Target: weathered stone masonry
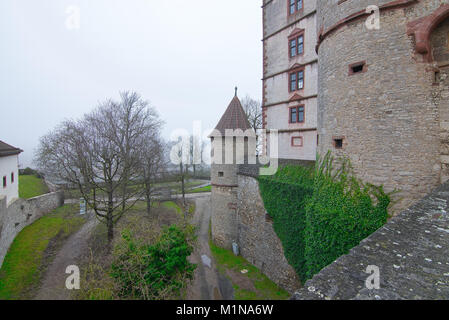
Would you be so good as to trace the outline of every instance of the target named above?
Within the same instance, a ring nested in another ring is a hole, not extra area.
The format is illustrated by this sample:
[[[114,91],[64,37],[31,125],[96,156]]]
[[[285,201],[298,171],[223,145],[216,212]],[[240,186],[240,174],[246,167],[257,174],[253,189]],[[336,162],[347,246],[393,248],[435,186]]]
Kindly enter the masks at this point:
[[[448,163],[449,122],[447,68],[448,37],[447,26],[448,1],[438,0],[403,0],[399,1],[377,0],[349,0],[343,1],[318,1],[317,13],[319,38],[318,53],[318,116],[319,152],[324,153],[331,149],[336,156],[350,157],[356,173],[362,180],[379,185],[383,184],[387,191],[402,190],[395,196],[396,204],[393,212],[399,212],[421,198],[449,178]],[[368,30],[364,24],[368,15],[364,12],[368,5],[378,5],[381,10],[380,30]],[[353,74],[349,72],[349,65],[365,60],[364,72]],[[420,44],[428,33],[431,40],[427,45],[433,52],[425,53],[420,48]],[[334,139],[343,139],[342,149],[336,148]],[[435,26],[430,21],[441,23]]]
[[[237,214],[238,242],[241,255],[258,268],[273,281],[291,293],[301,285],[295,271],[289,264],[284,255],[282,244],[275,232],[273,228],[273,224],[266,211],[260,194],[258,182],[255,178],[247,175],[239,174],[238,179],[239,186],[237,190],[238,207]]]

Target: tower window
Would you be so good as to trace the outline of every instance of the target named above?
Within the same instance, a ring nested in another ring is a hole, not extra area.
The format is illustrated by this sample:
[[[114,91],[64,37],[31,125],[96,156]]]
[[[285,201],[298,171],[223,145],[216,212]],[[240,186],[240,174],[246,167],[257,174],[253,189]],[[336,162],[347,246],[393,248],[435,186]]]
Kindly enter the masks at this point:
[[[303,0],[288,0],[289,6],[289,14],[291,15],[297,12],[297,11],[301,11],[303,8]]]
[[[14,183],[14,172],[12,172],[11,175],[11,183]]]
[[[290,108],[290,117],[289,122],[292,123],[304,123],[305,121],[305,107],[303,106],[298,106],[296,107]]]
[[[304,35],[301,35],[289,40],[290,42],[290,58],[292,58],[298,55],[302,55],[304,52]]]
[[[366,72],[367,70],[366,60],[361,62],[355,63],[350,65],[349,68],[349,75],[352,75]]]
[[[342,149],[343,147],[343,139],[341,138],[336,138],[338,139],[334,139],[334,147],[337,149]]]
[[[292,92],[299,90],[302,90],[304,87],[304,70],[302,69],[303,70],[292,72],[289,75],[290,84],[289,87],[289,91]]]
[[[7,177],[5,176],[3,176],[3,188],[6,188],[7,186]]]
[[[224,172],[218,172],[218,176],[220,177],[224,177]]]

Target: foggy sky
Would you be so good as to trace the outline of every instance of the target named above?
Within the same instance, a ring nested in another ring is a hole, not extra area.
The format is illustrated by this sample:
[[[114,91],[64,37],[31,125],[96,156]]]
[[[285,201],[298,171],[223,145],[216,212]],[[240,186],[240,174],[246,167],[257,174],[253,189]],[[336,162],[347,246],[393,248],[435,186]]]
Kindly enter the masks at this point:
[[[192,131],[192,121],[202,120],[203,130],[214,127],[234,95],[234,87],[238,85],[240,98],[247,94],[261,101],[262,53],[262,18],[261,1],[255,0],[80,0],[0,0],[0,139],[24,150],[20,157],[21,167],[30,166],[39,137],[51,130],[64,119],[80,117],[108,98],[118,98],[119,91],[136,90],[155,107],[166,124],[163,133],[167,139],[173,130],[183,128]],[[66,24],[71,13],[66,11],[71,5],[80,10],[80,29],[69,29]]]

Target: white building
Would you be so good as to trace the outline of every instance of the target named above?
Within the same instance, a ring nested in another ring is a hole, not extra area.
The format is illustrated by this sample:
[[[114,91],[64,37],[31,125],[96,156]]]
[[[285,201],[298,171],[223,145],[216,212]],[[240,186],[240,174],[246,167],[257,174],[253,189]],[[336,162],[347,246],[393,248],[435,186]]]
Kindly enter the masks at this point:
[[[7,205],[19,198],[18,188],[19,184],[18,159],[18,155],[23,151],[20,149],[7,144],[0,140],[0,198],[6,195],[7,199]]]
[[[263,125],[266,130],[279,130],[279,158],[285,159],[308,160],[315,160],[317,147],[317,84],[318,62],[315,49],[317,41],[316,22],[316,0],[263,0]]]

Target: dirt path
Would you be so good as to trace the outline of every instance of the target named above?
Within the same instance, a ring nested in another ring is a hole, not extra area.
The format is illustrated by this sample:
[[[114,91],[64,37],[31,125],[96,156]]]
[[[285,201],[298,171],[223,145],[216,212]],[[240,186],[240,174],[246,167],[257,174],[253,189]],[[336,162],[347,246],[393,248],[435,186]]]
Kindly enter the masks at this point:
[[[215,262],[212,256],[209,245],[209,226],[211,215],[211,211],[210,196],[203,196],[196,197],[196,211],[192,223],[198,227],[197,236],[198,234],[198,243],[194,252],[189,258],[190,261],[198,265],[195,273],[195,277],[193,282],[188,289],[187,300],[229,300],[233,299],[233,288],[231,282],[217,271]]]
[[[63,246],[59,251],[48,268],[42,282],[39,290],[34,299],[37,300],[70,300],[70,291],[66,289],[65,284],[66,279],[69,275],[65,273],[67,267],[71,265],[79,265],[81,256],[87,251],[88,246],[87,242],[91,232],[96,225],[98,221],[92,213],[91,213],[88,220],[78,232],[69,237]]]

